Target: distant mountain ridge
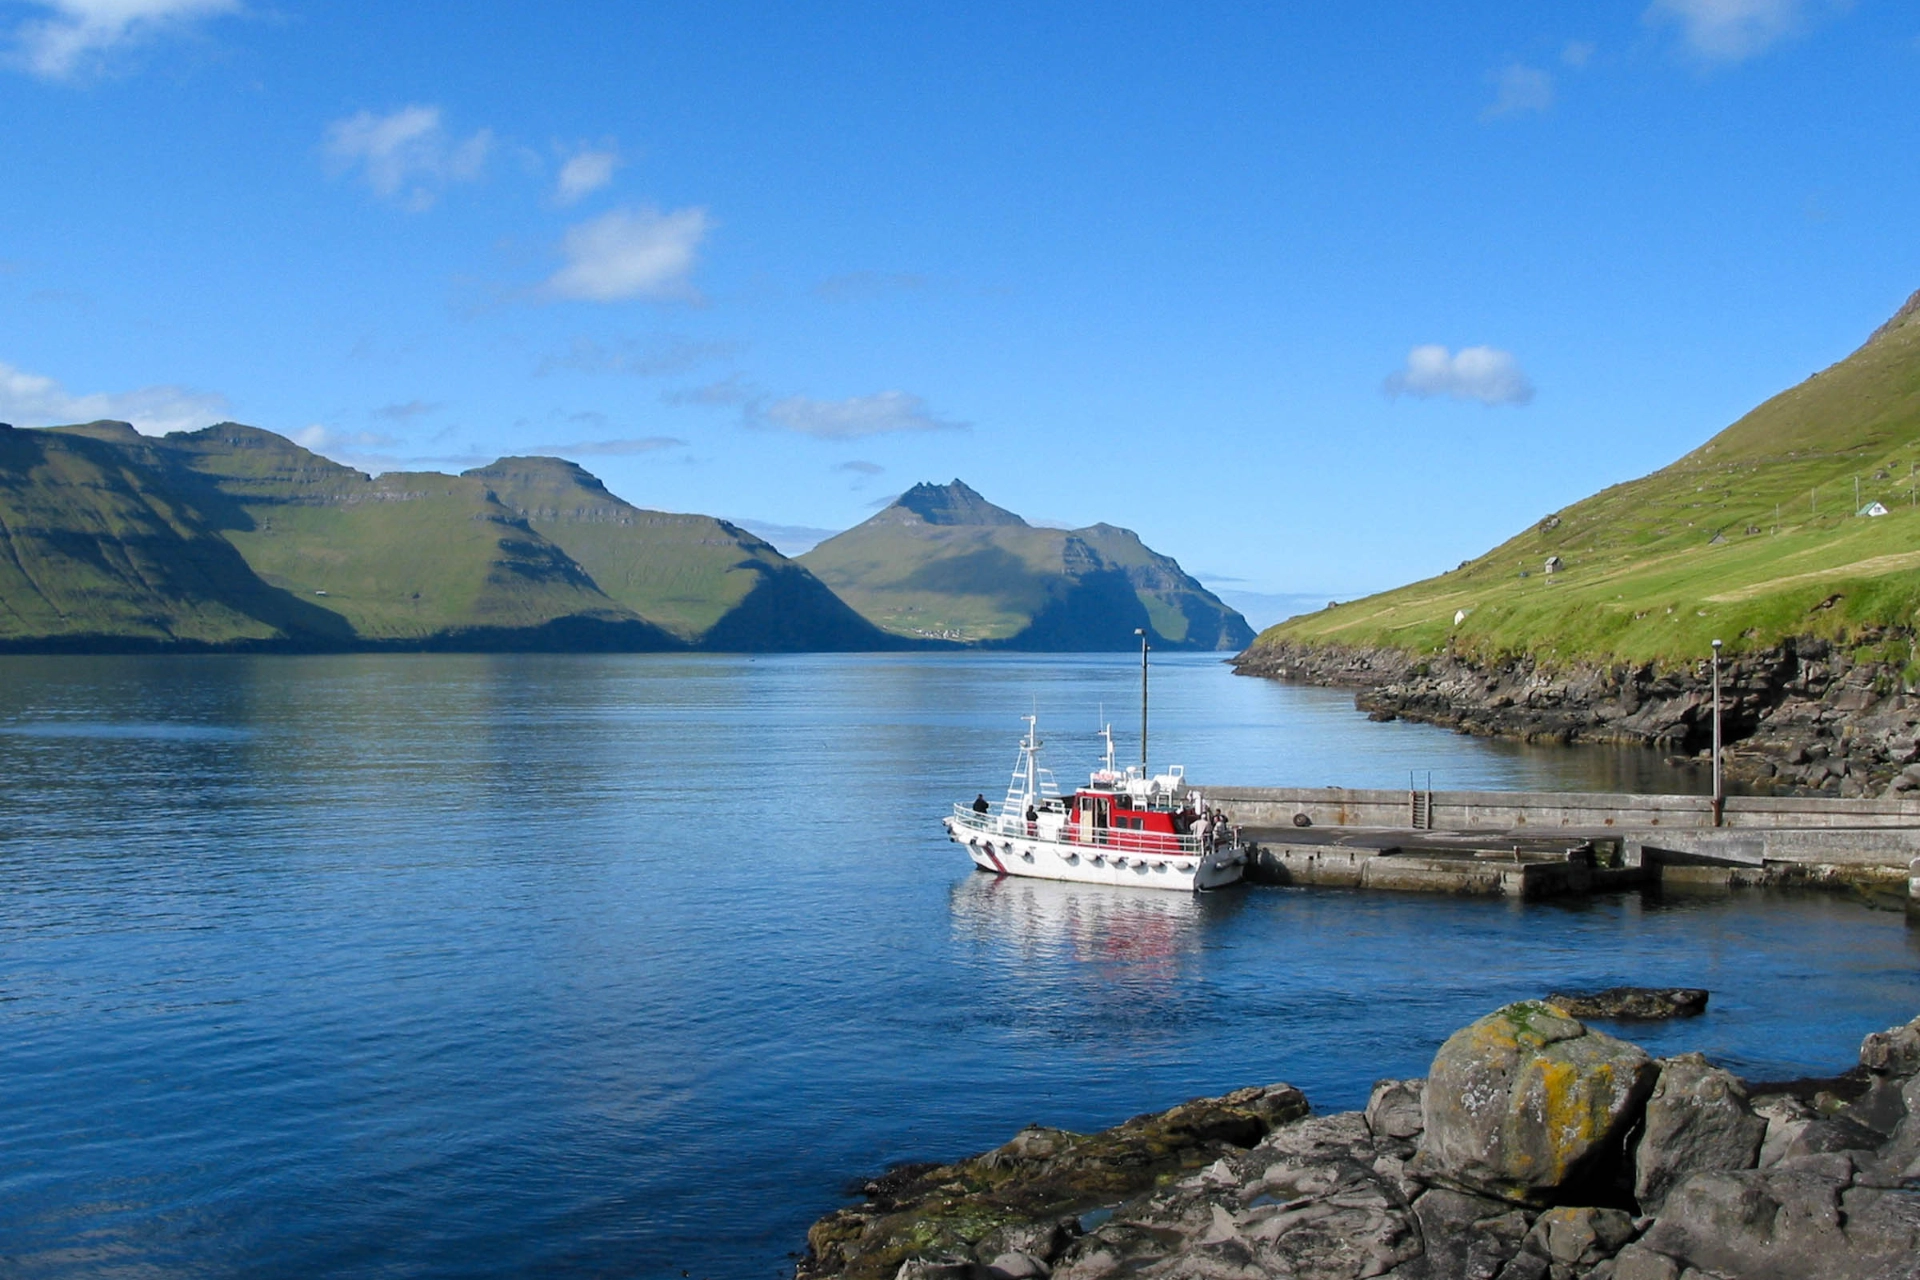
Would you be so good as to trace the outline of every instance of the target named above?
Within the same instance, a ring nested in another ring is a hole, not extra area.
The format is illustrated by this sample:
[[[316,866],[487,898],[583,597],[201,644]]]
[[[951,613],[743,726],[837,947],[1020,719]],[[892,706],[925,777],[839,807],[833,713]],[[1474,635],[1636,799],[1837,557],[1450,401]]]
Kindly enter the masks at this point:
[[[141,436],[125,423],[104,422],[34,430],[0,426],[0,650],[238,649],[804,650],[900,648],[903,642],[868,625],[806,572],[756,537],[709,517],[645,511],[616,498],[588,473],[559,459],[506,459],[461,475],[399,471],[373,477],[333,462],[271,432],[233,423],[157,438]]]
[[[815,547],[798,560],[873,624],[902,639],[940,640],[980,647],[1054,651],[1122,650],[1136,645],[1135,628],[1145,629],[1156,648],[1238,651],[1254,638],[1244,619],[1181,569],[1177,562],[1148,548],[1129,530],[1102,523],[1076,530],[1036,528],[956,479],[947,485],[919,483],[870,520]]]
[[[1252,638],[1242,618],[1127,530],[1104,524],[1073,531],[1035,528],[962,484],[916,486],[875,517],[795,560],[728,520],[635,508],[578,465],[555,457],[507,457],[462,473],[392,472],[370,477],[272,432],[234,422],[151,438],[118,421],[34,429],[0,426],[0,651],[264,650],[841,651],[990,647],[1047,650],[1129,649],[1140,626],[1161,649],[1239,649]]]

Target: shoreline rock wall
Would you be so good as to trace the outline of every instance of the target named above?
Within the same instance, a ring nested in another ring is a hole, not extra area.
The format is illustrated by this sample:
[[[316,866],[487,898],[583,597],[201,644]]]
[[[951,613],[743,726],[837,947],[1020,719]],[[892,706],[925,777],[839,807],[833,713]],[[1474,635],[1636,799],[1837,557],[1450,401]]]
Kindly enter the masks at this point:
[[[1526,657],[1489,665],[1449,654],[1422,656],[1396,649],[1310,646],[1283,641],[1257,645],[1234,660],[1237,674],[1356,689],[1356,705],[1377,719],[1406,718],[1480,735],[1533,741],[1650,747],[1677,757],[1695,757],[1709,750],[1712,730],[1710,668],[1705,661],[1688,666],[1578,664],[1549,669]],[[1916,638],[1909,632],[1871,631],[1853,637],[1847,646],[1813,636],[1791,639],[1775,648],[1722,659],[1723,759],[1729,780],[1789,793],[1874,796],[1920,789],[1920,697],[1908,692],[1904,672]]]
[[[1550,1003],[1508,1005],[1454,1034],[1439,1050],[1427,1079],[1379,1082],[1364,1111],[1314,1117],[1291,1086],[1275,1085],[1197,1101],[1090,1136],[1030,1127],[1001,1149],[952,1165],[907,1167],[867,1185],[867,1203],[831,1213],[813,1227],[799,1280],[976,1280],[1164,1278],[1168,1280],[1359,1280],[1889,1280],[1920,1277],[1920,1020],[1866,1038],[1857,1068],[1834,1080],[1751,1086],[1693,1053],[1656,1061],[1635,1046],[1587,1027]]]

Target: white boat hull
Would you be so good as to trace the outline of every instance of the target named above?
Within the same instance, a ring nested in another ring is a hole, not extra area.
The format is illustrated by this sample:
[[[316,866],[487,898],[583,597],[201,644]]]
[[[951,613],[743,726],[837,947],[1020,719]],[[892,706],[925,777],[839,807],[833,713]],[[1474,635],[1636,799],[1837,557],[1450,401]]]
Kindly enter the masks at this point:
[[[998,874],[1097,884],[1151,887],[1188,891],[1218,888],[1238,882],[1244,874],[1246,855],[1239,846],[1225,846],[1199,854],[1130,851],[1014,833],[983,831],[950,818],[942,819],[951,840],[964,847],[977,868]]]

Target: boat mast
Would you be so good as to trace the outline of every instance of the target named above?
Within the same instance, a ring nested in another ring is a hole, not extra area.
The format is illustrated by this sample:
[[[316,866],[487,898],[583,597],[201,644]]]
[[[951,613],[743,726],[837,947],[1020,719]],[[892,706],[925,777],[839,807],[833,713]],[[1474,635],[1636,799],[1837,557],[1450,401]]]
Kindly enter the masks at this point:
[[[1026,778],[1026,803],[1031,806],[1038,791],[1036,754],[1039,746],[1037,735],[1037,714],[1025,717],[1029,727],[1027,739],[1023,744],[1023,750]]]
[[[1141,764],[1143,777],[1147,775],[1148,751],[1148,657],[1149,647],[1147,633],[1144,628],[1135,628],[1135,634],[1141,637]]]

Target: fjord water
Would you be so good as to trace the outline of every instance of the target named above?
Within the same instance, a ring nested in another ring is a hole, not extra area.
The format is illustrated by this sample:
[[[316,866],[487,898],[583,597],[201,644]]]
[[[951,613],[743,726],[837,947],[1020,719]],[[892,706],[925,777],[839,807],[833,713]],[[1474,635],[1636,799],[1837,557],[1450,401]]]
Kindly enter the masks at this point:
[[[1137,749],[1137,661],[1126,656],[1005,657],[686,657],[0,658],[0,1270],[11,1276],[776,1276],[851,1179],[904,1159],[948,1158],[1001,1142],[1029,1120],[1085,1128],[1247,1083],[1289,1080],[1325,1109],[1358,1106],[1373,1078],[1422,1073],[1440,1038],[1499,1003],[1557,988],[1637,982],[1711,987],[1705,1018],[1628,1032],[1657,1053],[1697,1048],[1751,1076],[1777,1078],[1844,1068],[1864,1033],[1920,1013],[1920,948],[1902,916],[1833,896],[1726,893],[1530,904],[1249,887],[1202,897],[997,880],[975,873],[935,825],[949,803],[1004,792],[1022,714],[1036,709],[1063,783],[1091,764],[1102,703],[1128,755]],[[1532,750],[1358,717],[1347,695],[1236,678],[1211,656],[1156,662],[1154,755],[1207,782],[1404,786],[1410,769],[1439,787],[1627,788],[1690,781],[1635,753]]]

